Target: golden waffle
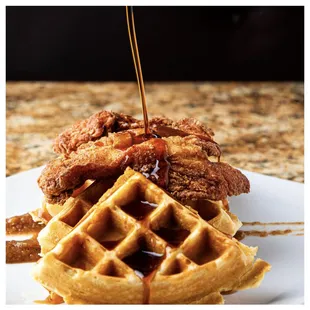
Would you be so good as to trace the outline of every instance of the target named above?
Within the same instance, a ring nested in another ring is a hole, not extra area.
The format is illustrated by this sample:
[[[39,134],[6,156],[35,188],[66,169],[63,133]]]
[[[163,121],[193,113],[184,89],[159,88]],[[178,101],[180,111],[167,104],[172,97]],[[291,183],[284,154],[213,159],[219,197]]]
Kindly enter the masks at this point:
[[[45,224],[46,224],[63,209],[63,205],[55,204],[51,204],[47,202],[45,198],[44,197],[41,208],[39,208],[33,211],[29,212],[35,222],[41,222]],[[108,189],[108,186],[112,186],[114,184],[109,179],[104,183],[102,183],[102,187],[98,187],[98,192],[89,191],[89,197],[88,199],[90,204],[94,199],[94,198],[90,196],[91,195],[98,198],[98,200],[103,193],[103,191]],[[87,180],[82,186],[74,191],[72,195],[68,200],[71,201],[82,193],[87,190],[87,188],[94,182],[91,180]],[[86,197],[82,198],[85,200]]]
[[[200,200],[198,201],[186,201],[185,204],[196,210],[200,216],[215,228],[224,233],[229,235],[234,236],[238,230],[242,225],[242,223],[235,214],[229,212],[229,208],[227,200],[222,201]]]
[[[33,269],[33,277],[49,290],[62,297],[67,304],[86,304],[151,303],[223,303],[222,293],[258,286],[270,266],[262,260],[253,261],[257,249],[243,245],[235,239],[220,232],[205,221],[196,211],[177,202],[162,190],[139,173],[127,169],[124,176],[120,177],[117,181],[81,219],[76,210],[60,220],[53,223],[56,236],[58,229],[65,231],[64,236],[51,251],[47,252],[38,262]],[[83,211],[81,206],[79,212]]]
[[[63,206],[49,204],[44,202],[40,212],[41,216],[36,218],[49,218],[47,227],[40,232],[38,239],[41,246],[41,254],[43,255],[52,249],[60,239],[70,232],[73,228],[93,205],[98,202],[99,197],[101,202],[109,197],[112,193],[126,182],[129,178],[135,174],[134,170],[128,169],[124,175],[120,177],[113,187],[114,180],[96,181],[86,187],[77,195],[68,199]],[[201,217],[217,229],[225,233],[233,236],[241,226],[242,224],[236,216],[228,211],[228,205],[227,200],[225,206],[222,201],[212,201],[205,200],[197,202],[185,202],[198,212]],[[43,216],[41,214],[48,214]]]
[[[43,208],[48,210],[47,212],[50,216],[47,226],[39,233],[38,238],[41,248],[41,255],[43,255],[54,247],[60,239],[70,232],[73,228],[82,218],[98,201],[101,196],[103,198],[108,196],[112,189],[108,193],[107,190],[112,187],[114,180],[98,181],[94,182],[83,191],[75,197],[70,197],[62,206],[55,204],[49,204],[44,201],[43,204]]]

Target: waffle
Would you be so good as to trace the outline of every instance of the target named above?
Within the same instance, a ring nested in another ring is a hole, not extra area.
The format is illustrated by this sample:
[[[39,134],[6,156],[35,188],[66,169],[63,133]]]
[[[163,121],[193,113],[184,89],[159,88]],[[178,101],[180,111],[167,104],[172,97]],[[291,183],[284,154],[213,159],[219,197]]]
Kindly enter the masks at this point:
[[[54,247],[60,239],[70,232],[73,228],[93,205],[98,202],[99,197],[101,202],[106,199],[117,189],[129,179],[135,172],[129,168],[124,175],[119,178],[119,179],[111,190],[107,190],[112,187],[114,180],[97,181],[90,183],[72,197],[67,200],[63,206],[49,204],[44,201],[40,213],[36,213],[36,220],[48,219],[45,224],[50,223],[39,234],[38,239],[41,246],[41,254],[44,255]],[[185,203],[197,211],[200,216],[215,228],[225,233],[233,236],[241,226],[242,224],[236,216],[228,211],[229,209],[227,201],[216,201],[202,200],[197,202],[189,201]],[[35,216],[33,211],[32,216]]]
[[[168,304],[185,303],[223,303],[222,293],[258,286],[265,274],[270,268],[269,264],[259,259],[254,262],[254,257],[258,248],[248,247],[214,228],[193,209],[182,205],[173,199],[164,191],[148,180],[142,175],[128,168],[123,176],[99,199],[98,203],[91,207],[81,219],[76,214],[83,211],[83,204],[77,209],[57,221],[50,221],[48,230],[62,231],[63,238],[35,264],[32,274],[34,278],[50,291],[60,296],[69,304],[133,304],[150,303],[155,304],[164,303]],[[39,241],[45,240],[41,234]]]
[[[45,198],[44,198],[42,202],[42,204],[41,208],[39,208],[33,211],[29,212],[35,222],[40,222],[46,224],[55,216],[62,211],[63,207],[63,205],[55,204],[51,204],[47,202]],[[91,180],[87,180],[82,186],[74,191],[72,195],[68,200],[71,201],[76,197],[87,190],[87,188],[94,182]],[[90,191],[89,194],[90,195],[95,195],[96,198],[99,194],[101,194],[98,198],[103,194],[103,190],[107,190],[108,186],[112,186],[111,180],[107,180],[104,184],[102,182],[102,192],[98,187],[98,192],[99,193]],[[89,196],[88,201],[89,199],[89,204],[90,202],[95,200],[90,196]]]
[[[229,206],[227,200],[220,201],[202,200],[196,201],[186,201],[185,204],[196,210],[200,216],[215,228],[224,233],[229,235],[234,236],[238,230],[242,225],[242,223],[237,216],[229,211]]]
[[[60,206],[56,204],[49,204],[44,201],[43,204],[43,208],[48,210],[50,217],[46,227],[38,234],[38,238],[41,248],[41,255],[43,255],[52,249],[58,242],[61,239],[70,232],[73,228],[94,205],[98,202],[99,198],[105,199],[115,190],[119,183],[116,182],[115,186],[112,187],[115,180],[110,179],[103,181],[95,181],[83,191],[75,197],[71,197],[66,201],[64,205]],[[125,181],[127,175],[121,179]]]

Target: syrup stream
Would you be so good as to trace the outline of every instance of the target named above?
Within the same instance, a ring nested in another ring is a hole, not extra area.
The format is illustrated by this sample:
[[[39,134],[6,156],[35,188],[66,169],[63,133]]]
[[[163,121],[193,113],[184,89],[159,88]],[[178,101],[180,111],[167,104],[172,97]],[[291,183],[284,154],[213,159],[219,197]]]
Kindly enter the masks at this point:
[[[140,97],[142,105],[143,113],[144,120],[145,134],[150,134],[148,118],[146,103],[145,89],[144,84],[142,71],[137,42],[135,30],[133,7],[131,5],[130,7],[126,6],[126,13],[128,30],[130,42],[133,58],[137,79]]]

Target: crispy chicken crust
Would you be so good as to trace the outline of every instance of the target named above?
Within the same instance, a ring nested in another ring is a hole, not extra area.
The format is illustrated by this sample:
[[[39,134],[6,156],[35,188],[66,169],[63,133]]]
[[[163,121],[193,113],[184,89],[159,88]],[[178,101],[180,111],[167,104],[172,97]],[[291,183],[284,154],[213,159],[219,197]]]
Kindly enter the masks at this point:
[[[107,111],[100,111],[87,119],[78,122],[63,132],[55,139],[53,148],[56,153],[67,155],[76,150],[83,144],[100,139],[101,137],[106,136],[110,133],[124,131],[130,129],[144,128],[144,122],[136,119],[131,116]],[[149,121],[150,129],[163,137],[169,136],[186,135],[194,135],[198,137],[204,142],[205,148],[209,156],[221,156],[221,150],[217,144],[213,139],[214,134],[212,130],[206,127],[201,123],[195,119],[189,118],[182,119],[176,122],[164,117],[155,117]]]
[[[248,193],[250,190],[250,184],[247,178],[238,170],[223,162],[212,162],[208,160],[208,157],[199,144],[193,143],[193,139],[189,137],[182,138],[180,137],[171,137],[165,139],[167,142],[170,166],[168,191],[176,198],[181,201],[206,199],[215,200],[222,200],[229,196],[238,195],[242,193]]]
[[[169,163],[167,190],[170,194],[180,201],[205,199],[216,200],[222,200],[229,196],[250,192],[250,184],[246,177],[238,170],[223,162],[211,162],[207,156],[220,156],[220,149],[213,139],[213,132],[194,119],[185,119],[177,122],[164,118],[155,118],[150,121],[152,130],[158,133],[163,138],[151,139],[136,144],[134,140],[144,132],[142,122],[129,116],[104,111],[96,114],[84,121],[79,122],[60,135],[55,141],[54,147],[56,151],[62,153],[61,156],[49,162],[37,182],[50,203],[63,203],[72,194],[73,190],[80,186],[88,179],[104,179],[112,177],[118,178],[129,165],[135,170],[149,175],[156,166],[158,159],[165,160]],[[165,146],[164,153],[156,146],[154,142],[164,142]],[[157,179],[153,177],[152,181],[156,183]]]

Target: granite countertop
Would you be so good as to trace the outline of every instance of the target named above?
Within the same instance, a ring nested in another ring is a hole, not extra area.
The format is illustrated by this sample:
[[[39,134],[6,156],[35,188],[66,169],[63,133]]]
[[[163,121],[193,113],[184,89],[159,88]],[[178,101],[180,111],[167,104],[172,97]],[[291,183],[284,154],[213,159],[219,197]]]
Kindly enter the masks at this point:
[[[194,117],[211,127],[215,133],[215,140],[222,146],[223,160],[237,167],[298,182],[304,182],[304,90],[303,83],[263,83],[187,82],[185,83],[146,83],[146,92],[150,116],[163,115],[175,119],[186,117]],[[6,90],[7,105],[6,116],[7,141],[6,146],[6,172],[7,176],[42,165],[56,156],[52,150],[52,141],[57,134],[76,121],[85,118],[98,111],[103,109],[121,112],[142,118],[139,96],[136,83],[73,83],[31,82],[8,82]]]

